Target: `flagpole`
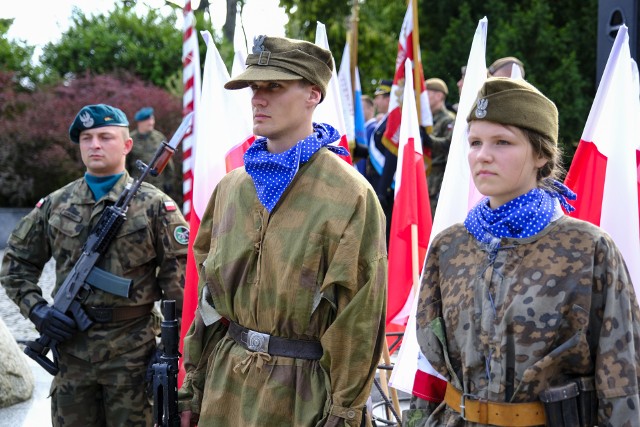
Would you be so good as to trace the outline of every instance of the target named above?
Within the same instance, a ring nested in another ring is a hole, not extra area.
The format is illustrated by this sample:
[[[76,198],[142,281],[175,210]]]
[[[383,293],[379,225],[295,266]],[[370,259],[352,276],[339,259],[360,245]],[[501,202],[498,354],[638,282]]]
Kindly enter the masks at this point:
[[[421,111],[420,95],[422,92],[422,80],[420,76],[421,66],[422,68],[419,47],[418,11],[417,0],[408,0],[412,3],[412,8],[413,30],[412,39],[413,59],[414,89],[416,101],[416,108],[419,120],[418,123],[421,127],[420,121],[422,117]]]
[[[190,40],[194,35],[195,21],[193,25],[185,26],[183,34],[183,117],[195,110],[194,105],[195,97],[200,95],[195,93],[194,84],[195,72],[199,72],[199,70],[193,70],[192,61],[195,55],[199,55],[199,52],[193,52]],[[182,212],[186,220],[189,221],[193,199],[193,174],[192,143],[184,143],[192,140],[191,135],[194,127],[192,126],[183,139],[182,150],[183,148],[183,163],[182,167],[183,173],[183,207]],[[185,0],[183,14],[185,22],[192,11],[191,6],[191,0]]]

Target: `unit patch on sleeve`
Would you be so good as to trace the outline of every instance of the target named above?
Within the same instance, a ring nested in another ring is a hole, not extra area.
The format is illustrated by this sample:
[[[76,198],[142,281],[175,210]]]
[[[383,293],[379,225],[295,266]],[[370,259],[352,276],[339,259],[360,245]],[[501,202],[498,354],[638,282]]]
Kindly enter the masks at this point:
[[[189,241],[189,229],[182,225],[178,225],[174,230],[173,236],[177,243],[181,244],[182,245],[187,245]]]

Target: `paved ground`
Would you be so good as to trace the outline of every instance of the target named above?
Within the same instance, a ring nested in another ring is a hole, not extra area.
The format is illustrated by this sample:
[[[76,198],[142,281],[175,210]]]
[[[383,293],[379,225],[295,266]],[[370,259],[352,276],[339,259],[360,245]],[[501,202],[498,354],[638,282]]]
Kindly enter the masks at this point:
[[[38,427],[51,425],[50,410],[50,403],[48,395],[52,377],[41,367],[31,359],[25,356],[34,375],[36,384],[33,395],[29,400],[9,407],[0,409],[0,427]],[[6,295],[4,288],[0,287],[0,316],[22,349],[24,341],[33,340],[39,336],[31,322],[23,318],[16,306]],[[381,426],[394,425],[383,420],[392,420],[393,416],[386,416],[381,395],[374,386],[372,394],[372,398],[374,409],[374,414],[379,420],[376,425]],[[54,286],[55,274],[54,263],[50,262],[45,268],[40,283],[47,299],[52,302],[51,292]],[[399,392],[399,397],[401,401],[401,409],[408,406],[406,394]],[[5,252],[0,248],[0,260]]]

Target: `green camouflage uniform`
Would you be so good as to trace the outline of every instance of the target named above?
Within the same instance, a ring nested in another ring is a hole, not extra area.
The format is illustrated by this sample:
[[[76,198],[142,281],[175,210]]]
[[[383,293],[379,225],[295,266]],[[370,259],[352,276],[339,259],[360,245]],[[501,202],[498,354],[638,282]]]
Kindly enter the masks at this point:
[[[433,367],[459,389],[481,399],[502,402],[536,402],[540,392],[548,387],[567,384],[573,377],[595,376],[598,399],[598,426],[640,426],[638,379],[640,375],[640,313],[631,281],[619,251],[609,236],[591,224],[564,216],[533,237],[522,239],[502,239],[500,248],[492,263],[485,247],[469,234],[463,225],[453,226],[436,237],[431,246],[424,272],[417,311],[417,338],[421,349]],[[474,426],[478,424],[466,422],[443,402],[438,405],[417,398],[404,426]]]
[[[186,340],[184,365],[187,372],[180,394],[180,410],[191,410],[200,416],[199,426],[360,426],[363,408],[368,397],[384,343],[384,324],[386,304],[386,274],[385,220],[373,189],[357,171],[327,149],[320,149],[298,172],[272,212],[268,212],[260,203],[251,177],[242,169],[231,171],[218,185],[205,212],[194,246],[197,264],[201,266],[200,294],[208,293],[208,303],[201,302]],[[324,353],[319,361],[270,355],[246,350],[226,335],[225,318],[253,330],[291,339],[320,341]]]
[[[450,147],[455,117],[455,115],[444,107],[440,110],[433,113],[433,132],[429,135],[431,142],[431,167],[427,179],[432,215],[434,215],[436,209]]]
[[[74,337],[58,346],[60,371],[54,378],[51,388],[53,424],[57,426],[148,426],[151,422],[151,407],[145,392],[144,375],[159,329],[160,314],[154,310],[152,314],[126,321],[107,323],[95,323],[85,332],[78,332]],[[179,310],[182,306],[188,235],[187,223],[167,196],[151,185],[143,183],[126,214],[127,218],[107,252],[98,263],[99,267],[115,275],[133,279],[129,299],[94,289],[82,306],[120,307],[150,304],[161,299],[174,299]],[[129,178],[126,171],[109,193],[96,202],[84,178],[75,181],[49,195],[17,225],[9,239],[0,273],[0,279],[8,295],[19,307],[26,318],[34,305],[44,301],[38,279],[46,262],[53,257],[56,263],[56,282],[54,295],[81,254],[81,247],[106,206],[115,202]]]
[[[131,151],[127,156],[127,170],[134,176],[138,176],[139,172],[135,164],[138,159],[148,164],[163,141],[167,141],[166,137],[154,128],[151,132],[144,134],[139,133],[138,130],[131,131],[130,136],[133,141],[133,146]],[[182,199],[182,188],[180,188],[181,177],[177,177],[178,170],[176,169],[173,158],[171,158],[162,173],[157,178],[150,175],[144,180],[159,188],[174,200],[180,203]]]

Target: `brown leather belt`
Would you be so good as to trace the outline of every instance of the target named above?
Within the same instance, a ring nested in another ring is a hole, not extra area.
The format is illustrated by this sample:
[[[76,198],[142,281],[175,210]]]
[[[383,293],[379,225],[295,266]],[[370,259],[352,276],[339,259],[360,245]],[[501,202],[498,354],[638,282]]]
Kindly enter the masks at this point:
[[[228,333],[231,338],[246,349],[251,351],[267,353],[271,355],[312,360],[319,360],[323,354],[323,349],[319,341],[297,340],[284,338],[270,335],[251,330],[231,321],[229,325]]]
[[[92,320],[98,323],[107,323],[120,322],[134,319],[148,315],[153,308],[153,303],[135,306],[105,307],[83,307]]]
[[[508,427],[524,427],[545,425],[545,416],[543,404],[539,402],[512,403],[498,402],[478,399],[477,397],[463,393],[449,383],[447,386],[444,400],[448,406],[460,414],[464,420],[477,423]]]

